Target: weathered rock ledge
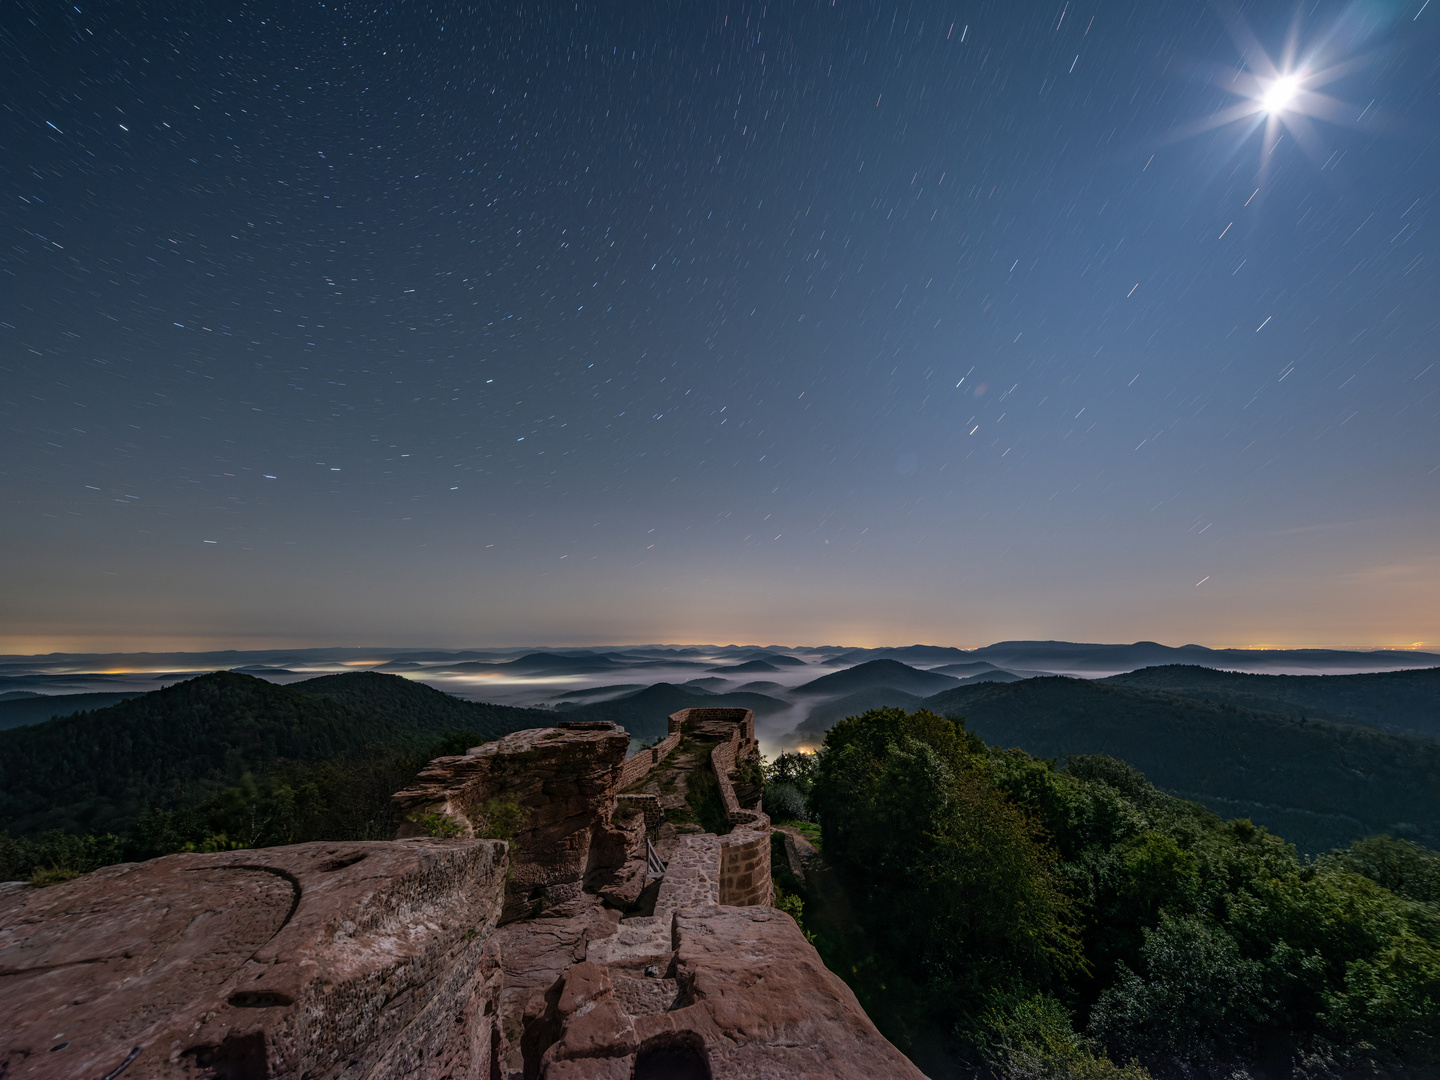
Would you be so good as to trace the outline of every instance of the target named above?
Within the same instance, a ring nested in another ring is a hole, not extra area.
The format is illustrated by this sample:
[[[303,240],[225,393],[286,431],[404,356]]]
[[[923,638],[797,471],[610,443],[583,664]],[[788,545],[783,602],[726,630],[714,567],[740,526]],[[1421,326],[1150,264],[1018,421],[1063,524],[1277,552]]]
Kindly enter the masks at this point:
[[[483,954],[498,913],[506,869],[504,845],[496,841],[421,840],[400,842],[321,843],[216,854],[179,855],[107,868],[50,888],[10,887],[0,900],[0,1078],[99,1080],[123,1068],[126,1079],[191,1076],[235,1078],[488,1075],[495,1024],[483,1007],[494,995],[495,971]]]
[[[879,1033],[843,982],[827,970],[790,917],[770,907],[769,822],[761,810],[739,805],[730,774],[755,753],[752,715],[742,710],[696,710],[672,717],[666,755],[687,731],[704,736],[733,828],[726,837],[692,833],[680,838],[661,879],[647,888],[646,836],[658,807],[652,797],[616,799],[620,786],[643,779],[665,754],[625,762],[628,735],[607,723],[518,732],[459,756],[432,761],[395,800],[409,822],[401,832],[442,832],[382,842],[315,844],[207,855],[181,855],[109,868],[51,887],[0,886],[0,1080],[268,1080],[644,1080],[648,1077],[924,1079]],[[481,837],[508,813],[519,820],[511,842]]]

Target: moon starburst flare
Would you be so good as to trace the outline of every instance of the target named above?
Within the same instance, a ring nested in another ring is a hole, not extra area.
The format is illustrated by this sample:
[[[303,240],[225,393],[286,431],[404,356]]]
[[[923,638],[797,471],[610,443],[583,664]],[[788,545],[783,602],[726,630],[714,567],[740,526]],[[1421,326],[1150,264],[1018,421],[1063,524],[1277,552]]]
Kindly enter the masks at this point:
[[[1287,73],[1271,80],[1259,100],[1259,104],[1267,114],[1278,114],[1290,107],[1301,92],[1303,79],[1302,75],[1295,73]]]
[[[1253,134],[1261,133],[1259,172],[1262,179],[1271,166],[1271,157],[1283,135],[1289,134],[1314,161],[1324,161],[1327,155],[1314,121],[1352,127],[1380,128],[1387,123],[1374,108],[1364,111],[1319,89],[1371,63],[1374,54],[1354,52],[1360,38],[1344,17],[1318,34],[1312,46],[1301,48],[1294,32],[1275,58],[1238,14],[1232,11],[1227,21],[1232,39],[1243,58],[1244,68],[1222,67],[1212,70],[1211,82],[1240,100],[1196,122],[1174,129],[1168,141],[1176,141],[1233,126],[1237,134],[1223,160],[1231,161]]]

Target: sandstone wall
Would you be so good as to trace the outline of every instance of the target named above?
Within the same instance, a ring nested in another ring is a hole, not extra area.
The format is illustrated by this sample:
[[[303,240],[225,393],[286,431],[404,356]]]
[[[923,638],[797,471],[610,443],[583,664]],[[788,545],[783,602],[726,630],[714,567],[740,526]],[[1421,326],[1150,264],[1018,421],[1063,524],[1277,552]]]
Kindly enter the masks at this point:
[[[756,750],[753,734],[753,712],[744,709],[745,718],[734,726],[730,739],[713,748],[710,759],[719,784],[721,798],[733,827],[731,833],[721,839],[718,903],[732,906],[769,905],[773,899],[773,885],[771,873],[770,820],[761,810],[746,810],[739,805],[730,777],[740,756]],[[703,710],[710,713],[742,712],[742,710]]]
[[[825,967],[790,916],[766,907],[733,908],[709,905],[678,909],[667,922],[665,941],[625,944],[626,923],[612,936],[589,942],[584,960],[566,969],[544,996],[547,1006],[531,1029],[543,1033],[524,1057],[525,1070],[510,1073],[511,1080],[534,1075],[544,1080],[627,1080],[640,1076],[713,1077],[717,1080],[925,1080],[922,1074],[874,1028],[847,986]],[[648,955],[643,948],[659,946],[661,955]]]
[[[723,905],[735,906],[768,905],[773,901],[773,890],[769,820],[762,814],[756,814],[757,821],[746,827],[737,826],[732,833],[721,840],[718,902]]]
[[[622,790],[630,787],[646,777],[652,769],[667,757],[679,743],[682,736],[682,726],[681,713],[675,713],[668,718],[668,729],[667,736],[651,747],[641,750],[626,760],[623,767],[619,786]]]
[[[754,734],[754,715],[752,710],[736,708],[691,708],[678,711],[669,718],[673,724],[678,717],[681,724],[697,725],[713,722],[736,725],[739,730],[739,751],[747,753],[757,750],[758,746]]]
[[[315,844],[214,854],[185,854],[107,868],[46,889],[10,884],[0,897],[0,1076],[66,1080],[108,1076],[124,1064],[126,1080],[293,1077],[320,1080],[489,1076],[494,1048],[496,973],[482,955],[501,911],[506,847],[498,841],[425,840]]]

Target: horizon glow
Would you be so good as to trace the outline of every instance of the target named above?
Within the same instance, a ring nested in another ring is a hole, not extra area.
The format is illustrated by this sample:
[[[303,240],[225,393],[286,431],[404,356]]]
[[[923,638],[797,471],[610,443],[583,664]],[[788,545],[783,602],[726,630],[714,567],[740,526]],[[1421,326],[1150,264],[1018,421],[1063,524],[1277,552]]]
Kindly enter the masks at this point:
[[[0,560],[0,648],[12,653],[404,642],[810,641],[979,643],[1023,639],[1276,644],[1440,642],[1440,367],[1435,360],[1440,142],[1415,137],[1440,89],[1440,7],[1416,16],[1329,0],[1300,12],[1172,9],[1131,0],[1056,22],[1023,4],[983,12],[950,34],[950,5],[770,5],[742,17],[610,5],[486,8],[459,22],[438,10],[318,8],[260,0],[235,12],[196,4],[158,20],[137,9],[38,8],[12,26],[8,155],[27,167],[0,172],[8,244],[0,248]]]

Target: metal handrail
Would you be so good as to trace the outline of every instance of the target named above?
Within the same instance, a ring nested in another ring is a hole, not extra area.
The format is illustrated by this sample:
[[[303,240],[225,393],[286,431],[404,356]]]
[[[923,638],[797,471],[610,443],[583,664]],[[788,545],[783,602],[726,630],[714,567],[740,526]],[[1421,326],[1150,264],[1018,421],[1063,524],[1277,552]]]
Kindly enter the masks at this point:
[[[651,841],[647,837],[646,842],[647,868],[647,879],[656,879],[663,878],[667,866],[659,857]]]

